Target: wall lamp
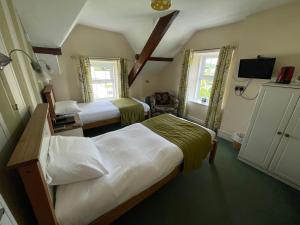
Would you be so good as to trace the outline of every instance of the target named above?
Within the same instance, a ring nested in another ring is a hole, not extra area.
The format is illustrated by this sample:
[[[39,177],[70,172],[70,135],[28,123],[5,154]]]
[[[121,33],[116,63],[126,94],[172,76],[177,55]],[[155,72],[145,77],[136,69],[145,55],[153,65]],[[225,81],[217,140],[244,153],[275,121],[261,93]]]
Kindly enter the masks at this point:
[[[21,52],[27,56],[30,60],[31,61],[30,63],[34,71],[36,71],[38,73],[42,73],[42,69],[39,63],[32,58],[29,54],[24,51],[20,49],[14,49],[9,52],[9,56],[3,55],[5,54],[0,53],[0,70],[3,70],[5,66],[9,64],[12,60],[11,55],[12,57],[12,53],[17,52]]]

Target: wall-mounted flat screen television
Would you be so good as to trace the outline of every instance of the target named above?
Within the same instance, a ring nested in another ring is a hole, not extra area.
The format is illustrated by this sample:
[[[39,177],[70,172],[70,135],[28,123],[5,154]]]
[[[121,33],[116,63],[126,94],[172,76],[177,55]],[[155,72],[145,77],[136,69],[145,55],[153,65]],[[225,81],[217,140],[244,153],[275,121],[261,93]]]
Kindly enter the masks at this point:
[[[241,59],[240,62],[238,74],[238,77],[243,78],[263,79],[271,79],[273,71],[276,58],[258,58],[254,59]]]

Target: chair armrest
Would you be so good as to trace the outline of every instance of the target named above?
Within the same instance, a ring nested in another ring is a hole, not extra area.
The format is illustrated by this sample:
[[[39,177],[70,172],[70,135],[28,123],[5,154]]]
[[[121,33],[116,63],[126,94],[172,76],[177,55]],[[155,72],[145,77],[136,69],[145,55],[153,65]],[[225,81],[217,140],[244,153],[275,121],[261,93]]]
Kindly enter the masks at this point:
[[[178,108],[179,100],[174,96],[170,95],[171,99],[171,104],[176,110]]]
[[[155,107],[156,103],[155,98],[154,96],[148,96],[146,98],[147,100],[147,104],[149,104],[151,112],[154,113],[155,111]]]

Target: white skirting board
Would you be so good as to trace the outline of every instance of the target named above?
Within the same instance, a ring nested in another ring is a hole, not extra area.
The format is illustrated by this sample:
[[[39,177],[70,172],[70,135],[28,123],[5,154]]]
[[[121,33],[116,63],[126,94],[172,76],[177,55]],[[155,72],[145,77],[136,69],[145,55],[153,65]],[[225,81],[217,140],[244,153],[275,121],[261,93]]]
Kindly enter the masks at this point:
[[[225,131],[219,129],[217,135],[219,137],[231,142],[233,141],[232,138],[232,134],[229,133]]]
[[[238,156],[238,159],[243,162],[249,165],[262,172],[267,174],[267,175],[271,176],[276,179],[294,188],[299,191],[300,191],[300,187],[293,183],[283,179],[280,177],[270,172],[265,170],[254,164],[245,159],[242,158]]]

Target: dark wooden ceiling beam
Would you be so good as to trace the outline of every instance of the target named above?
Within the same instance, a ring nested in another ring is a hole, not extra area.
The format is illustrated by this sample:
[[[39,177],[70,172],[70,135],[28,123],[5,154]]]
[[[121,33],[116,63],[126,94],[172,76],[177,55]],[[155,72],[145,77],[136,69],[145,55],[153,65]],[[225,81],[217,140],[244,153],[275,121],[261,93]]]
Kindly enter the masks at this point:
[[[171,62],[175,59],[168,57],[149,57],[148,61],[160,61]],[[139,54],[136,54],[135,57],[136,60],[140,59],[139,58]]]
[[[144,66],[147,61],[151,56],[151,55],[154,51],[160,42],[179,12],[178,10],[175,11],[165,16],[161,17],[160,18],[150,36],[147,42],[138,58],[135,63],[128,76],[129,85],[130,87]]]
[[[62,53],[61,48],[55,48],[41,47],[33,46],[32,48],[34,53],[46,54],[57,55],[62,55]]]

